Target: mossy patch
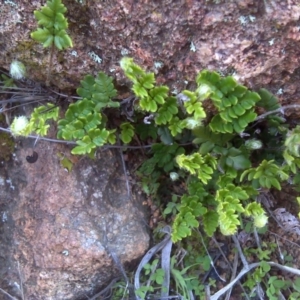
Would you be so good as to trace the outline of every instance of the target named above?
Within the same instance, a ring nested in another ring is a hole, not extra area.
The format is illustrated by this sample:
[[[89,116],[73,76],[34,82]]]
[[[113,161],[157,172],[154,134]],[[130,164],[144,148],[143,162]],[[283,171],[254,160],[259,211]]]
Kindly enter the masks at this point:
[[[14,141],[9,134],[2,132],[0,132],[0,161],[8,161],[14,151],[15,142]]]

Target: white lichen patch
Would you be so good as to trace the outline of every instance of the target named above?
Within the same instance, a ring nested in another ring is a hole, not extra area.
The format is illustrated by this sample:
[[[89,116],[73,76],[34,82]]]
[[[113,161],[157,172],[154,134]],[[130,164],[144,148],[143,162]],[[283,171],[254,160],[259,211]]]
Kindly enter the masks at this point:
[[[241,24],[241,25],[245,25],[248,24],[248,17],[246,16],[240,16],[238,19]]]
[[[70,54],[73,56],[78,57],[78,55],[77,51],[73,50],[73,52],[72,50]]]
[[[251,22],[255,22],[256,18],[255,16],[249,15],[249,19]]]
[[[5,0],[4,3],[5,4],[9,5],[13,7],[14,6],[15,7],[19,6],[13,1],[7,0]]]
[[[163,67],[165,65],[161,62],[158,61],[154,62],[154,65],[155,69],[159,69]]]
[[[279,91],[276,92],[277,95],[282,95],[284,92],[285,91],[281,88],[277,90]]]
[[[272,39],[269,41],[268,42],[270,46],[274,45],[275,39],[274,37],[273,39]]]
[[[93,51],[89,52],[88,54],[91,58],[91,59],[100,64],[102,63],[102,58],[101,58]]]
[[[193,44],[193,40],[190,45],[190,49],[192,52],[196,52],[196,48],[194,42]]]
[[[7,179],[6,182],[8,185],[9,183],[10,189],[15,190],[15,187],[12,183],[11,179]]]
[[[128,55],[129,54],[129,50],[125,48],[122,48],[121,51],[121,55],[124,56]]]
[[[251,15],[247,16],[240,16],[238,19],[241,24],[242,25],[244,26],[248,24],[250,20],[251,24],[252,23],[256,21],[256,17]]]
[[[98,191],[98,192],[93,193],[93,197],[97,198],[97,199],[102,197],[102,192]]]
[[[6,211],[5,210],[2,214],[2,222],[4,223],[8,220],[8,216]]]

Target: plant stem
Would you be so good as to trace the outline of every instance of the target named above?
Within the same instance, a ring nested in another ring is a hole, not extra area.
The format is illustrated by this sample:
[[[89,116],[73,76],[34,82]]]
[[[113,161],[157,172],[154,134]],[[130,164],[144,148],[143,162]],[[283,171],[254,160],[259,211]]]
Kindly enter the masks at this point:
[[[46,86],[49,86],[50,84],[51,75],[52,65],[54,51],[55,47],[54,48],[54,43],[53,41],[50,52],[49,64],[47,77],[46,82]]]

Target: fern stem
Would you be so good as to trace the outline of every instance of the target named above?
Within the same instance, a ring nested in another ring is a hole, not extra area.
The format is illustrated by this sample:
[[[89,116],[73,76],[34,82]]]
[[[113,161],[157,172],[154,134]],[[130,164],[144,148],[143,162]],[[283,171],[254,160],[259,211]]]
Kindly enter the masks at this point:
[[[51,48],[49,61],[48,72],[46,82],[46,86],[49,86],[50,84],[51,75],[52,65],[54,51],[55,47],[54,48],[54,43],[53,41]]]

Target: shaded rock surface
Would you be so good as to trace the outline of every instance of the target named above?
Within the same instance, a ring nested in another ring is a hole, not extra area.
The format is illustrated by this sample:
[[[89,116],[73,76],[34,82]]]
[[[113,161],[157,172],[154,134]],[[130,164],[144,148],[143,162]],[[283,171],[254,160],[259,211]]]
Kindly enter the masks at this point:
[[[36,163],[27,163],[26,156],[32,154],[32,145],[34,141],[26,139],[19,143],[13,162],[2,165],[0,172],[0,287],[15,296],[21,296],[18,286],[22,280],[26,300],[56,299],[85,299],[93,294],[110,279],[119,274],[110,256],[110,250],[114,252],[124,265],[142,256],[149,246],[149,236],[146,229],[146,223],[140,196],[127,190],[119,151],[105,150],[98,152],[95,160],[84,158],[73,158],[73,169],[69,174],[61,165],[57,153],[68,156],[69,150],[67,146],[50,144],[46,142],[38,142],[35,151],[40,155]],[[0,299],[4,299],[2,293]]]
[[[298,0],[243,0],[217,1],[209,0],[195,1],[177,0],[159,1],[113,0],[109,1],[87,0],[79,1],[65,0],[64,3],[68,9],[69,33],[74,42],[74,48],[55,53],[52,74],[52,83],[62,89],[77,87],[80,80],[88,73],[96,74],[100,70],[115,77],[119,84],[125,84],[124,76],[119,67],[119,61],[123,55],[132,57],[140,64],[149,69],[155,70],[159,82],[169,84],[173,93],[178,93],[193,82],[198,71],[204,68],[213,69],[225,74],[232,73],[241,81],[253,88],[265,87],[281,96],[282,101],[295,102],[299,97],[299,83],[300,35],[300,6]],[[30,38],[30,32],[36,29],[37,25],[32,12],[40,8],[46,1],[7,1],[1,6],[0,19],[0,65],[8,68],[12,59],[21,59],[28,67],[28,74],[31,79],[45,82],[49,57],[49,50],[45,49]]]

